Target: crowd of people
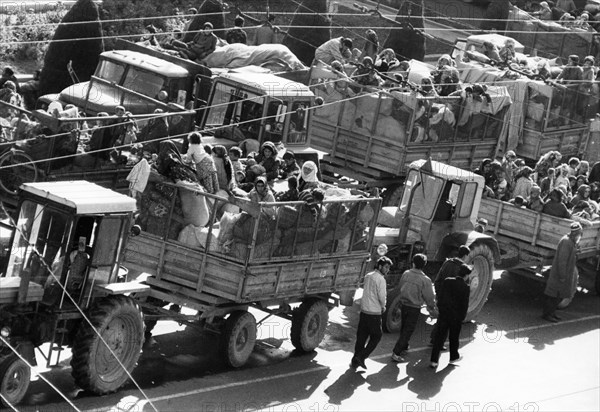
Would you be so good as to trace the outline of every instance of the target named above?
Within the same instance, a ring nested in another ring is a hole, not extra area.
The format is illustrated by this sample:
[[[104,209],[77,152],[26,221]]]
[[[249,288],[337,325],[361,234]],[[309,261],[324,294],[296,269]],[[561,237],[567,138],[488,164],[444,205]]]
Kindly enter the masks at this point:
[[[483,196],[509,202],[517,207],[526,208],[553,216],[578,220],[583,223],[600,220],[600,161],[590,166],[589,162],[575,157],[564,159],[558,151],[550,151],[541,157],[534,168],[528,167],[523,159],[518,159],[514,151],[508,150],[501,161],[489,159],[484,159],[479,168],[474,171],[485,178],[486,185]]]

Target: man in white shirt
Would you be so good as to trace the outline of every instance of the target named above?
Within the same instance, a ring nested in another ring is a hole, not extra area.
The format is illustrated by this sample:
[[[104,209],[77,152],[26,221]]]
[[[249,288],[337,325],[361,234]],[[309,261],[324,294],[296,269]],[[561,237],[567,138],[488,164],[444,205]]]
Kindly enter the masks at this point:
[[[382,337],[382,316],[386,307],[386,299],[387,293],[385,276],[390,270],[392,263],[391,259],[384,256],[378,259],[376,269],[365,276],[363,291],[363,295],[361,301],[361,310],[356,339],[355,350],[351,363],[351,367],[355,368],[359,366],[366,369],[365,360],[376,348]]]

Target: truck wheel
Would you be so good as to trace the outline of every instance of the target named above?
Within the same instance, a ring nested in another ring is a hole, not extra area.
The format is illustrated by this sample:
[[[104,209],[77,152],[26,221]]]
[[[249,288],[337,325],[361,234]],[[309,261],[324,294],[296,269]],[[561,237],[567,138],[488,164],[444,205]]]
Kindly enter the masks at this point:
[[[399,332],[401,327],[401,302],[399,290],[395,290],[388,294],[386,301],[386,309],[383,315],[383,320],[382,324],[384,332],[389,333]]]
[[[6,194],[16,195],[19,187],[22,183],[38,181],[38,170],[33,158],[21,150],[9,150],[0,157],[0,169],[2,169],[2,173],[0,173],[0,187]]]
[[[25,362],[15,355],[12,355],[2,361],[0,365],[0,392],[2,396],[0,403],[5,407],[13,409],[15,405],[19,404],[23,399],[27,392],[30,384],[31,376],[30,368]]]
[[[291,341],[293,345],[298,351],[305,352],[310,352],[317,348],[324,337],[328,321],[328,309],[326,303],[321,300],[314,300],[304,302],[297,308],[293,312],[292,316],[291,337]]]
[[[473,271],[468,277],[470,288],[470,292],[469,305],[466,318],[467,321],[474,319],[481,310],[487,300],[488,296],[490,292],[493,279],[494,261],[493,253],[488,246],[481,244],[475,246],[465,260],[466,263],[473,266]]]
[[[224,325],[224,329],[222,337],[223,341],[222,346],[226,363],[230,366],[236,368],[243,366],[249,358],[254,348],[256,341],[257,329],[255,317],[251,313],[244,311],[235,311],[227,318]]]
[[[126,372],[131,372],[139,359],[144,339],[144,323],[141,309],[133,299],[125,296],[112,296],[101,300],[90,310],[88,317],[93,327],[87,322],[81,324],[74,340],[71,363],[73,376],[77,385],[83,389],[98,394],[105,394],[116,391],[127,381],[129,376]],[[111,350],[118,358],[118,362],[112,354]]]

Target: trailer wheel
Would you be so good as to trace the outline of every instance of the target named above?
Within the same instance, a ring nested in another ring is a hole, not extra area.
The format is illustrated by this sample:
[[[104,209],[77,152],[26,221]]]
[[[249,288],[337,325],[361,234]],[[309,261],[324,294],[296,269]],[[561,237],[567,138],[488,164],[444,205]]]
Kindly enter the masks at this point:
[[[468,277],[470,289],[469,305],[466,318],[467,321],[474,319],[481,310],[487,300],[488,296],[490,292],[493,279],[494,261],[493,253],[488,246],[481,244],[475,246],[465,260],[466,263],[473,266],[473,271]]]
[[[386,309],[383,315],[383,319],[382,326],[384,332],[389,333],[399,332],[401,327],[401,305],[400,293],[399,289],[397,290],[392,290],[388,295],[386,301]]]
[[[223,342],[222,346],[226,363],[230,366],[236,368],[243,366],[248,360],[254,348],[256,341],[257,329],[255,317],[251,313],[244,311],[234,311],[226,320],[224,326],[224,332],[222,336]]]
[[[0,170],[3,170],[0,174],[0,187],[6,194],[16,195],[19,187],[22,183],[38,181],[38,170],[33,158],[23,151],[14,149],[8,151],[1,156],[0,157]]]
[[[89,312],[88,317],[93,327],[86,322],[81,324],[74,341],[72,358],[71,363],[73,376],[77,385],[83,389],[98,394],[105,394],[116,391],[127,381],[129,376],[126,372],[131,372],[139,359],[144,339],[144,324],[142,312],[136,302],[131,298],[123,296],[112,296],[99,301]],[[121,364],[114,357],[110,350],[114,352]],[[102,340],[108,343],[108,348]]]
[[[296,349],[302,352],[310,352],[317,348],[324,337],[328,321],[328,309],[326,303],[321,300],[304,301],[299,307],[294,310],[292,314],[291,337],[291,342]]]
[[[0,403],[5,407],[14,409],[14,406],[20,403],[26,394],[30,385],[31,375],[30,367],[16,355],[12,355],[2,361],[0,365],[0,392],[2,396]]]

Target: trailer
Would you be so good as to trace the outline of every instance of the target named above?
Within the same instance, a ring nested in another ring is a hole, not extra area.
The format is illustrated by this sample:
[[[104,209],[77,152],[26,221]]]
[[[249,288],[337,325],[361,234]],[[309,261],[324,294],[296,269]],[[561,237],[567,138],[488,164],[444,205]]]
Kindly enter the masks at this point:
[[[324,337],[329,309],[341,302],[349,305],[369,265],[373,239],[381,198],[329,198],[311,209],[304,202],[254,203],[244,199],[224,198],[203,193],[201,187],[171,183],[155,175],[140,199],[141,209],[134,199],[86,181],[24,183],[19,190],[19,205],[11,226],[2,223],[0,233],[0,308],[1,312],[0,379],[3,406],[13,407],[26,396],[35,359],[34,349],[45,343],[50,343],[46,356],[47,366],[58,364],[63,348],[72,347],[72,374],[78,387],[96,394],[115,392],[129,379],[142,351],[144,341],[158,319],[172,319],[221,333],[221,352],[231,368],[244,365],[253,351],[257,334],[257,322],[249,307],[291,320],[291,341],[298,351],[313,351]],[[193,316],[162,308],[169,303],[184,306],[198,311]],[[145,280],[137,279],[134,274],[146,271]],[[121,266],[129,270],[127,278],[122,277]],[[140,226],[133,226],[135,213]]]

